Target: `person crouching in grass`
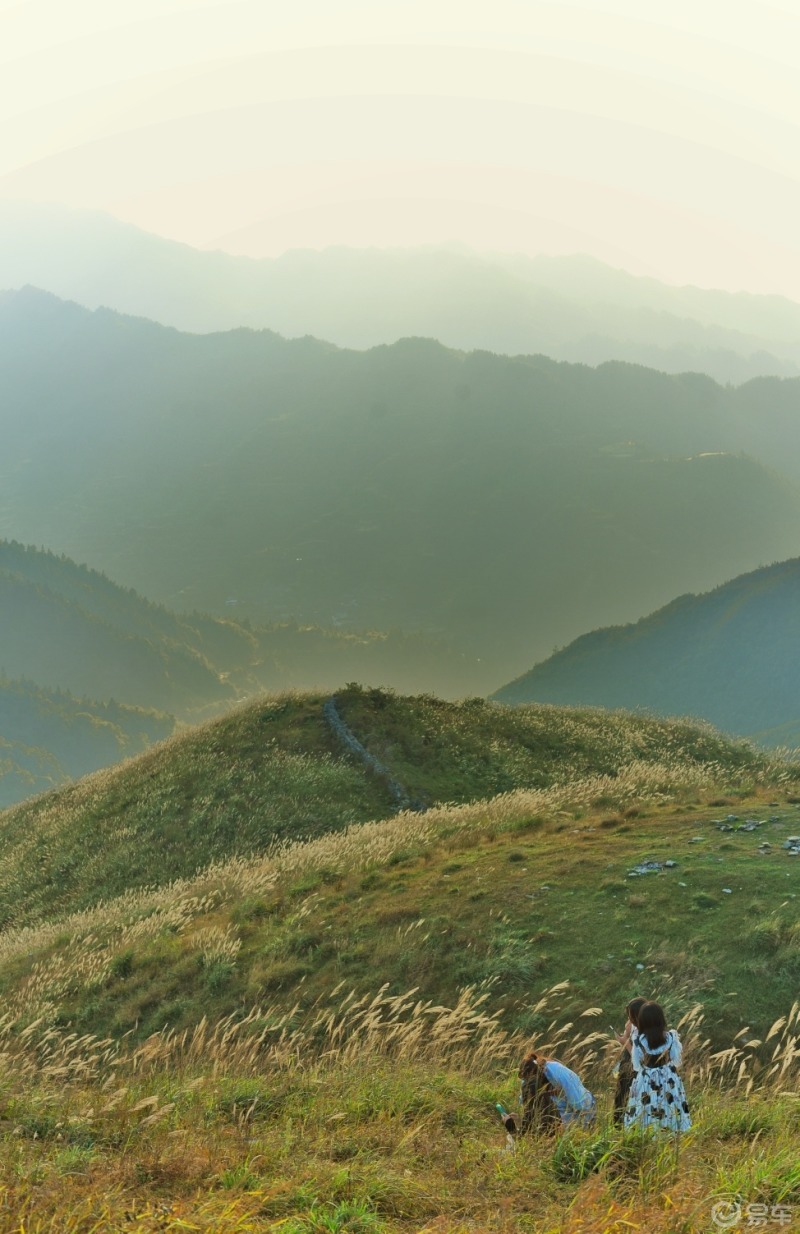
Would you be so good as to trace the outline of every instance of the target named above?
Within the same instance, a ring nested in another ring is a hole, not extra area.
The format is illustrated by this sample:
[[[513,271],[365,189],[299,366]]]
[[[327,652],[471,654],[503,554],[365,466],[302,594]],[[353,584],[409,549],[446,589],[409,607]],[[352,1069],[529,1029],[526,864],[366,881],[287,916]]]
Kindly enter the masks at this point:
[[[583,1084],[578,1075],[562,1063],[531,1050],[523,1059],[519,1072],[521,1083],[520,1099],[522,1107],[521,1134],[536,1131],[551,1133],[562,1127],[575,1123],[587,1125],[594,1119],[596,1106],[595,1098]]]

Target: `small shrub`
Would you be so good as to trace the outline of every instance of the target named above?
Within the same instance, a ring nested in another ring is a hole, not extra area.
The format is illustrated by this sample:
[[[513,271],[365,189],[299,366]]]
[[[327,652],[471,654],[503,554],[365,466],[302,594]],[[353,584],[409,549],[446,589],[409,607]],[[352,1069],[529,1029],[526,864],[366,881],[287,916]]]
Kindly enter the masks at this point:
[[[258,1176],[252,1172],[247,1162],[247,1160],[235,1166],[223,1170],[218,1177],[219,1184],[223,1190],[252,1190],[259,1186],[260,1181]]]
[[[218,959],[213,961],[205,970],[205,985],[209,993],[214,994],[218,993],[228,985],[235,971],[235,964],[227,960]]]
[[[110,963],[109,970],[112,977],[119,980],[123,980],[132,974],[134,966],[134,958],[135,954],[132,948],[126,950],[114,956]]]
[[[63,1176],[85,1174],[94,1157],[94,1152],[92,1148],[87,1146],[71,1145],[55,1154],[53,1163],[57,1173]]]
[[[245,897],[239,904],[235,906],[231,914],[231,919],[234,924],[241,924],[260,921],[272,915],[273,911],[267,903],[261,898],[249,898]]]
[[[281,1226],[284,1234],[345,1234],[376,1234],[385,1228],[384,1224],[372,1208],[362,1201],[356,1200],[346,1200],[336,1203],[316,1204],[303,1216],[292,1218]]]

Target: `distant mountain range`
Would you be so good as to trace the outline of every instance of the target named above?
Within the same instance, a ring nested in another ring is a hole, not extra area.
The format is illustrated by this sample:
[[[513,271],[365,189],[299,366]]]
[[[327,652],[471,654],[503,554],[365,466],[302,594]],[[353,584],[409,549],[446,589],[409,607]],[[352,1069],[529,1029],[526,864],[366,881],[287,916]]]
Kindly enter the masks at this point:
[[[422,631],[464,654],[461,691],[479,693],[587,628],[623,621],[688,589],[700,589],[765,562],[794,555],[800,542],[800,381],[764,379],[728,390],[697,374],[672,377],[630,365],[574,366],[543,358],[454,352],[426,340],[408,340],[363,354],[308,339],[289,342],[269,332],[243,330],[198,337],[104,310],[92,312],[32,289],[0,296],[0,383],[3,387],[0,533],[83,559],[171,608],[248,619],[254,627],[281,620],[337,628]],[[228,658],[214,654],[205,640],[223,637],[215,624],[192,635],[190,660],[177,656],[170,690],[190,689],[185,673],[229,673]],[[240,629],[228,637],[247,661],[251,637]]]
[[[768,745],[800,746],[800,557],[738,577],[704,595],[685,595],[634,624],[598,630],[582,636],[497,692],[494,698],[507,703],[544,702],[647,710],[658,714],[701,717],[730,732],[750,736]]]
[[[346,347],[367,348],[408,336],[429,336],[457,349],[486,349],[509,354],[544,353],[556,358],[595,364],[611,359],[643,364],[668,372],[703,371],[723,382],[738,383],[759,375],[800,375],[800,305],[782,298],[668,286],[651,279],[635,277],[590,258],[481,254],[454,248],[293,251],[273,260],[257,260],[198,250],[146,233],[107,215],[52,206],[0,203],[0,290],[32,284],[92,308],[105,306],[191,331],[210,332],[242,327],[268,328],[289,336],[313,335]]]

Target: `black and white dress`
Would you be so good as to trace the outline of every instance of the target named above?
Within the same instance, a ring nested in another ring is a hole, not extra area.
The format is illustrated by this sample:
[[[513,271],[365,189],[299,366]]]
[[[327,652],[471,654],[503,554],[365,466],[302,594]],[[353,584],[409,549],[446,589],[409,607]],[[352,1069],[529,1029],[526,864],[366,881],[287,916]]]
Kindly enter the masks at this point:
[[[633,1037],[631,1055],[634,1076],[624,1120],[625,1127],[658,1127],[677,1132],[690,1129],[691,1121],[683,1083],[678,1073],[682,1055],[682,1046],[677,1032],[671,1030],[666,1033],[666,1044],[651,1051],[646,1037],[640,1034]]]

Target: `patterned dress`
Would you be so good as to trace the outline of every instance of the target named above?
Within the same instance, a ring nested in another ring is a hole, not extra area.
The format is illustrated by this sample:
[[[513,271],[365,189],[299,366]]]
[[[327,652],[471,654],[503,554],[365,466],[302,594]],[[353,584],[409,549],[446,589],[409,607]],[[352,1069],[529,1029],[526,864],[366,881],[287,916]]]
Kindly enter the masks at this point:
[[[678,1073],[682,1055],[682,1046],[677,1032],[671,1030],[666,1033],[666,1044],[651,1051],[646,1037],[640,1034],[633,1038],[631,1055],[634,1077],[624,1118],[625,1127],[657,1127],[677,1132],[687,1130],[692,1126],[683,1083]]]

